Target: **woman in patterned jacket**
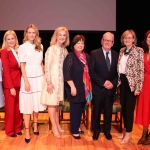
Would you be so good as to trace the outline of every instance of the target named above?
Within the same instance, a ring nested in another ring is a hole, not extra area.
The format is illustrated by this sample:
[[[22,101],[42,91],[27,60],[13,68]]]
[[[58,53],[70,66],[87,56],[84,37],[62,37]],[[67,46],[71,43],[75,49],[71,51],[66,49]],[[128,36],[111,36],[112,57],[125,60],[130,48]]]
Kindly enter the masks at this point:
[[[118,137],[118,138],[122,139],[121,144],[125,144],[128,143],[131,137],[131,135],[133,124],[134,116],[134,112],[136,101],[136,96],[139,95],[142,89],[143,80],[144,72],[144,62],[143,58],[144,52],[142,48],[135,46],[137,42],[137,40],[135,32],[132,30],[127,30],[122,34],[121,39],[121,44],[126,47],[121,48],[118,61],[118,76],[119,74],[118,87],[120,84],[120,94],[121,100],[122,114],[124,122],[124,129],[122,135]]]

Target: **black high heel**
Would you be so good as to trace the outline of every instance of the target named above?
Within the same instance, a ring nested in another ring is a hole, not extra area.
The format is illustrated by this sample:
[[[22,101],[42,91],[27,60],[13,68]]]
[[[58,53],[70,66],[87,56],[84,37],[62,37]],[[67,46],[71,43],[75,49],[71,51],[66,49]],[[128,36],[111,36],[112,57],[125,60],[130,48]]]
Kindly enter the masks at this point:
[[[29,143],[31,139],[30,138],[28,139],[25,138],[25,142],[28,143]],[[28,129],[30,128],[26,128],[24,129]]]
[[[84,131],[81,130],[77,132],[80,134],[84,134]]]
[[[39,135],[39,131],[35,132],[33,133],[38,136]],[[33,132],[34,130],[33,124],[38,122],[33,122],[32,125]]]
[[[72,134],[72,136],[76,139],[81,139],[80,135],[76,136]]]
[[[18,135],[22,135],[22,134],[21,130],[20,132],[16,133]]]
[[[12,135],[9,136],[12,137],[14,138],[18,136],[16,134],[12,134]]]

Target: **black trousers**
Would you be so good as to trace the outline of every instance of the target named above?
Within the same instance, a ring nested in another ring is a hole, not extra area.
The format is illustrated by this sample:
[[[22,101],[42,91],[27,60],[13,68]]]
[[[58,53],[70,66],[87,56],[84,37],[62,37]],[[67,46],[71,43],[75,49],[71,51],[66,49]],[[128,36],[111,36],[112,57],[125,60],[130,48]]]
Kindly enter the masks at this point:
[[[131,89],[130,89],[128,81],[125,75],[123,74],[121,74],[120,77],[121,80],[120,91],[121,104],[122,110],[122,114],[124,122],[124,128],[126,128],[126,132],[131,132],[133,127],[134,113],[135,106],[136,102],[136,96],[134,96],[134,92],[131,92]]]
[[[110,132],[111,128],[112,113],[112,109],[114,98],[115,97],[111,97],[106,94],[102,94],[100,95],[93,95],[93,99],[92,102],[93,106],[92,121],[92,128],[94,131],[95,132],[99,132],[101,131],[100,126],[100,116],[102,112],[103,109],[104,114],[104,118],[103,131],[106,132]]]
[[[80,102],[78,103],[70,102],[70,118],[71,132],[73,134],[78,134],[78,130],[80,126],[82,114],[84,110],[86,102]]]

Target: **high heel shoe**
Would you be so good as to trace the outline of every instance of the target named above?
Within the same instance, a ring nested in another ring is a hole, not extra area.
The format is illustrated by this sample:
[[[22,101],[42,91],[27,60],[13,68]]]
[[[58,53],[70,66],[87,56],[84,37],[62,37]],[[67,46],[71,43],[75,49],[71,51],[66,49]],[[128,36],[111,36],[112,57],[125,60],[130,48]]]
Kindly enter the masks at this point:
[[[65,131],[60,127],[61,126],[57,127],[59,132],[63,133]]]
[[[28,143],[30,142],[30,138],[28,139],[25,138],[25,142]],[[28,129],[30,128],[26,128],[24,129]]]
[[[20,132],[16,133],[16,134],[21,136],[22,134],[21,130]]]
[[[123,139],[125,137],[126,129],[125,127],[121,135],[116,138],[120,139]]]
[[[39,135],[39,131],[35,132],[33,133],[38,136]],[[33,122],[32,125],[33,132],[34,130],[33,124],[38,122]]]
[[[84,131],[79,128],[78,133],[80,134],[84,134]]]
[[[52,127],[52,132],[55,137],[60,139],[61,137],[59,133],[59,131],[57,135],[56,133]]]
[[[76,136],[73,134],[71,135],[76,139],[81,139],[80,135]]]
[[[124,138],[123,139],[120,144],[123,145],[121,144],[126,144],[130,141],[132,133],[131,135],[131,133],[127,133],[126,131],[126,134]]]
[[[18,136],[16,134],[12,134],[12,135],[9,136],[12,137],[14,138]]]

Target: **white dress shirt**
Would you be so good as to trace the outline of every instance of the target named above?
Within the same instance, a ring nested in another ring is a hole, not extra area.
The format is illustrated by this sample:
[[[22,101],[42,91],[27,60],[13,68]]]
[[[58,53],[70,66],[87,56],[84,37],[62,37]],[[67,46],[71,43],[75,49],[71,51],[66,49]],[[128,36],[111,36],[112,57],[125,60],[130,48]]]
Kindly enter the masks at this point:
[[[108,55],[110,62],[111,65],[111,49],[107,52],[109,52]],[[107,51],[102,47],[102,49],[106,60],[106,55]]]

